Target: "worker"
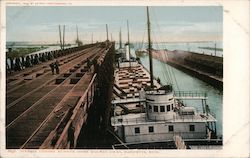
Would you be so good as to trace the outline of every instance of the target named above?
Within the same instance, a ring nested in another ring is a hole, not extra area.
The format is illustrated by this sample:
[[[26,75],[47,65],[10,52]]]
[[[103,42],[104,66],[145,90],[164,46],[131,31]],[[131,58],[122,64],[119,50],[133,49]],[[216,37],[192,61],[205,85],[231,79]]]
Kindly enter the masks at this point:
[[[55,63],[54,66],[55,64],[56,73],[59,74],[59,63],[57,59]]]
[[[11,74],[11,69],[6,59],[6,65],[7,73],[10,74]]]
[[[20,57],[16,58],[15,63],[15,71],[21,71],[22,69],[21,63],[20,62],[20,58],[18,58]]]
[[[94,59],[92,63],[93,63],[94,67],[94,71],[95,73],[99,70],[98,69],[97,59]]]
[[[161,81],[159,77],[157,79],[157,83],[161,84]]]
[[[54,74],[54,67],[55,69],[54,63],[52,63],[48,66],[50,66],[52,73],[53,76]]]
[[[91,62],[88,57],[87,60],[87,64],[88,70],[90,73]]]

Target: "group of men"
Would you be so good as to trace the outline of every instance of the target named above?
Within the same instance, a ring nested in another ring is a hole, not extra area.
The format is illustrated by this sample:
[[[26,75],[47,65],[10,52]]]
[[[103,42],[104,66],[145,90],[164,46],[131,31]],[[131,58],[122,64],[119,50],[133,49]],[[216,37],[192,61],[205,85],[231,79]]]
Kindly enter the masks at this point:
[[[56,70],[56,74],[59,74],[59,63],[57,59],[55,62],[53,62],[49,65],[51,69],[52,73],[53,76],[54,74],[54,70]]]
[[[56,69],[56,74],[58,74],[59,74],[59,63],[57,59],[55,62],[53,62],[49,65],[51,69],[52,73],[53,76],[55,73],[54,72]],[[88,57],[87,59],[87,63],[88,71],[91,71],[91,69],[90,69],[92,64],[90,60],[89,59]]]

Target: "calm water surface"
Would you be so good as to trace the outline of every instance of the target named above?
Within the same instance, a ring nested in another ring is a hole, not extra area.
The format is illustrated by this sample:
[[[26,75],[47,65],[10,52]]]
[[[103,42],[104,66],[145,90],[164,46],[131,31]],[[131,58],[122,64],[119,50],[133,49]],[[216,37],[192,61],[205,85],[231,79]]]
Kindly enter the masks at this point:
[[[174,75],[176,79],[176,82],[174,82],[174,89],[177,90],[183,91],[206,92],[208,96],[207,103],[209,105],[210,111],[216,115],[217,123],[217,134],[221,135],[222,133],[222,108],[223,93],[204,82],[185,73],[181,71],[180,71],[173,67],[166,64],[155,59],[153,59],[154,75],[155,77],[159,77],[161,80],[162,84],[164,84],[168,83],[167,70],[169,70],[172,72],[172,76]],[[187,101],[183,102],[188,106],[192,106],[196,107],[199,111],[203,112],[202,111],[201,101]],[[144,56],[140,58],[143,65],[148,69],[149,69],[149,61],[148,56]]]

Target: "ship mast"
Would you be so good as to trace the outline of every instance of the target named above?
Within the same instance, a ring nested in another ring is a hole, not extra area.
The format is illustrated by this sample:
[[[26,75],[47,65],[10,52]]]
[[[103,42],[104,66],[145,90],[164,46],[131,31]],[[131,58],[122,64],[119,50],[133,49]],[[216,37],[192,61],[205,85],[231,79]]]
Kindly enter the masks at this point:
[[[63,47],[62,45],[63,49],[64,51],[65,43],[65,25],[63,25]]]
[[[60,43],[61,51],[62,49],[62,41],[61,32],[61,28],[59,24],[59,31]]]
[[[121,33],[121,28],[120,27],[119,38],[119,47],[121,50],[122,46]]]
[[[79,41],[78,30],[78,26],[76,24],[76,31],[77,37],[76,41],[78,42],[76,42],[78,47],[79,47]]]
[[[61,50],[64,50],[65,40],[65,25],[63,25],[63,33],[62,31],[63,35],[61,35],[61,28],[59,24],[59,30],[60,44]],[[61,37],[62,36],[64,37]]]
[[[108,25],[106,23],[106,30],[107,38],[107,42],[109,40],[108,35]]]
[[[129,23],[127,19],[127,23],[128,35],[128,42],[129,56],[129,66],[131,69],[131,64],[130,60],[131,58],[130,48],[130,44],[129,31]]]
[[[152,57],[152,53],[151,49],[152,49],[151,39],[150,32],[151,32],[150,25],[149,10],[147,5],[147,20],[148,34],[148,47],[149,57],[150,71],[150,78],[151,88],[155,87],[154,86],[153,81],[153,70]]]

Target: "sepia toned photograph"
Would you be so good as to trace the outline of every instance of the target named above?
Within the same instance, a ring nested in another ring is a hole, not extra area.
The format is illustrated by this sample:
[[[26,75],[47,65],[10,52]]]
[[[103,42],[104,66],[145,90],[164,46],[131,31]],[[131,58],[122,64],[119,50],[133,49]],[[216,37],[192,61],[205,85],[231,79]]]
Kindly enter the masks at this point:
[[[164,7],[156,6],[113,7],[109,6],[96,7],[23,7],[13,6],[6,8],[7,33],[6,50],[6,148],[11,149],[22,148],[33,149],[88,148],[99,149],[188,149],[221,148],[222,144],[223,52],[222,41],[223,25],[222,6],[194,6],[176,7],[168,6]]]
[[[91,151],[92,149],[104,151],[130,151],[135,148],[138,152],[149,151],[169,152],[176,151],[221,151],[228,142],[228,136],[224,137],[225,131],[225,107],[225,87],[225,56],[225,28],[224,17],[225,11],[222,5],[121,5],[74,5],[64,4],[40,5],[34,1],[23,5],[17,5],[13,2],[5,7],[6,40],[4,44],[5,62],[5,88],[4,137],[3,141],[5,150],[36,151],[64,151]]]

